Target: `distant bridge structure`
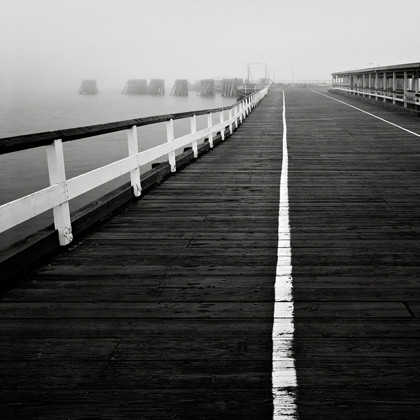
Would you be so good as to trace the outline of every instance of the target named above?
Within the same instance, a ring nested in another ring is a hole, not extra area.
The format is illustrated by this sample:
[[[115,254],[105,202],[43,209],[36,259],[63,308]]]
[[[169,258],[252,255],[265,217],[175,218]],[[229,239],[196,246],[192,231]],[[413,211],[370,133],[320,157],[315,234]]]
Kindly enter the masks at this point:
[[[257,83],[263,85],[267,85],[271,83],[272,81],[268,71],[268,68],[266,63],[247,63],[247,76],[246,83]],[[263,69],[264,71],[264,77],[261,77],[256,80],[252,72],[255,68]]]

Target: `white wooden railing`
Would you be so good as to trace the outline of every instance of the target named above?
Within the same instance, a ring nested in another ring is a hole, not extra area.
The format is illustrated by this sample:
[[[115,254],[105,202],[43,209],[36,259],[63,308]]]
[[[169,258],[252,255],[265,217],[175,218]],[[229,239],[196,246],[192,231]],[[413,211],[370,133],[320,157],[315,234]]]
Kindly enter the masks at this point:
[[[354,94],[386,100],[392,100],[394,104],[397,102],[415,104],[420,104],[420,96],[417,92],[392,91],[394,90],[381,89],[356,87],[336,85],[332,85],[333,90],[341,91]]]
[[[0,154],[46,145],[50,186],[23,197],[0,206],[0,233],[7,230],[48,210],[53,210],[55,228],[58,232],[60,245],[68,245],[73,239],[70,215],[69,201],[122,175],[129,173],[134,196],[141,196],[141,178],[140,167],[166,155],[172,172],[176,172],[175,150],[188,146],[192,146],[194,158],[198,158],[198,141],[207,137],[211,149],[215,134],[219,132],[224,141],[226,128],[232,134],[233,126],[237,127],[267,93],[268,88],[264,88],[229,107],[144,118],[66,130],[0,139]],[[128,157],[122,159],[70,179],[66,179],[63,149],[63,141],[70,141],[122,130],[127,131],[128,145]],[[138,151],[137,127],[166,121],[167,135],[167,142],[141,152]],[[191,133],[177,138],[174,137],[174,119],[190,118]],[[197,131],[196,116],[207,115],[207,127]],[[213,124],[213,113],[220,113],[219,122]],[[225,110],[229,111],[227,120],[223,119]]]

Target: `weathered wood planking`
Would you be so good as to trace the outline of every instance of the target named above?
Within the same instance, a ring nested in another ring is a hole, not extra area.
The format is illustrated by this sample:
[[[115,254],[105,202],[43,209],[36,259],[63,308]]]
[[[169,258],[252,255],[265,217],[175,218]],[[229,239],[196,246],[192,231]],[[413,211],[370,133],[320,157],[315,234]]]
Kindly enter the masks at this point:
[[[420,325],[416,313],[416,301],[420,301],[420,236],[418,211],[420,176],[420,144],[417,138],[355,110],[308,91],[286,91],[289,155],[289,192],[295,314],[295,333],[294,350],[299,391],[297,400],[298,416],[303,419],[417,418],[420,411],[420,382],[413,377],[420,374]],[[420,133],[420,122],[415,119],[354,101],[354,105]],[[326,303],[332,304],[336,312],[324,313]],[[402,310],[399,314],[393,311],[394,303]],[[309,300],[314,305],[309,309],[303,303]],[[371,312],[361,303],[373,306]],[[312,318],[308,317],[308,310],[313,312]],[[393,304],[386,310],[385,303]],[[356,310],[349,314],[350,307]]]
[[[270,417],[272,413],[271,380],[272,351],[271,336],[273,311],[275,266],[277,251],[277,222],[281,152],[281,121],[277,117],[280,111],[278,96],[274,94],[264,100],[229,140],[150,192],[137,203],[87,238],[31,273],[11,290],[5,293],[1,302],[0,329],[5,339],[0,347],[2,395],[2,416],[40,416],[44,418],[97,416],[101,418],[255,418]],[[86,389],[83,398],[80,389]]]
[[[271,386],[271,357],[281,373],[286,367],[271,354],[274,270],[277,252],[277,224],[281,147],[280,94],[272,91],[231,139],[148,194],[141,201],[62,254],[30,274],[2,297],[0,360],[2,368],[2,412],[6,417],[75,418],[91,416],[103,418],[223,418],[272,419]],[[289,156],[289,191],[294,287],[294,332],[288,319],[278,320],[284,327],[278,339],[287,349],[292,339],[299,387],[297,405],[299,419],[417,418],[420,410],[420,258],[419,225],[420,145],[416,139],[354,110],[343,109],[334,102],[302,89],[286,90]],[[359,106],[417,132],[420,128],[418,120],[355,102]],[[288,303],[282,303],[288,317]]]

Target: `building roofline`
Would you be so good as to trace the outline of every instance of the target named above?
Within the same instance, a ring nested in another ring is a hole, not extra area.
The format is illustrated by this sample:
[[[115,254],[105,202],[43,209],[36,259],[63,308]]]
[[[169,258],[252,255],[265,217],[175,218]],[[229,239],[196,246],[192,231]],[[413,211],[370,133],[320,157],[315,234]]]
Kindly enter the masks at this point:
[[[387,66],[381,66],[369,68],[361,69],[356,69],[352,70],[335,72],[331,73],[331,75],[339,75],[359,73],[371,73],[388,71],[395,70],[420,70],[420,62],[416,62],[418,63],[411,63],[395,65]]]

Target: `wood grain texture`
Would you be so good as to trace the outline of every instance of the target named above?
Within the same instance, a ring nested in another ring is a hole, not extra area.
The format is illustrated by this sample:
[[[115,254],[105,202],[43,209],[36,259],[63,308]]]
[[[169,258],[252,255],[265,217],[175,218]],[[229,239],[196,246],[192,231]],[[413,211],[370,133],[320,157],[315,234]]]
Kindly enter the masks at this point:
[[[14,288],[2,293],[0,326],[1,418],[218,419],[272,419],[271,371],[273,362],[280,374],[287,374],[287,364],[273,353],[271,341],[277,247],[279,184],[282,154],[281,91],[272,91],[231,138],[148,193],[145,197],[81,241],[23,277]],[[420,202],[420,142],[410,135],[305,89],[286,89],[289,157],[289,198],[293,270],[294,332],[288,302],[282,302],[285,316],[276,320],[282,327],[275,340],[286,349],[292,346],[297,376],[297,416],[301,419],[417,419],[420,408],[420,220],[417,214]],[[355,105],[419,133],[420,121],[363,102]]]
[[[360,112],[310,92],[294,90],[285,94],[288,105],[289,191],[294,296],[295,302],[295,334],[294,349],[298,385],[297,410],[300,419],[417,418],[419,412],[420,384],[414,376],[419,373],[420,351],[420,333],[414,302],[419,299],[420,247],[418,208],[420,175],[418,138]],[[352,104],[419,133],[419,120],[359,102]],[[334,311],[319,319],[328,303],[333,304]],[[308,317],[307,300],[312,302],[313,318]],[[392,310],[394,303],[402,310],[398,314]],[[350,308],[357,308],[353,315]],[[393,302],[391,306],[381,305]]]
[[[279,179],[281,167],[281,122],[277,117],[280,107],[277,95],[270,95],[249,117],[229,139],[151,191],[139,201],[92,234],[30,273],[3,296],[0,304],[2,340],[0,347],[2,417],[65,418],[192,418],[269,418],[272,413],[271,380],[272,350],[271,336],[277,239],[276,235]],[[268,132],[260,136],[257,147],[254,139],[264,126]]]

